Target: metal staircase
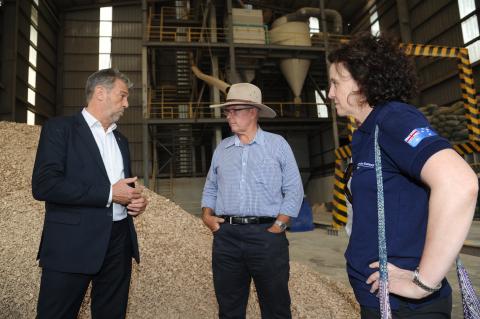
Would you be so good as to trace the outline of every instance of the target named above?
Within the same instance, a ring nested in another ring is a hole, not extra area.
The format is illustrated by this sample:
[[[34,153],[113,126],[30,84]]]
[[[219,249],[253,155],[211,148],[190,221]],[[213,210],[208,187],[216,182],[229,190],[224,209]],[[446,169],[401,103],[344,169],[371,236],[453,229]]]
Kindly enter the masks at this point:
[[[190,61],[190,57],[189,52],[185,51],[176,51],[176,90],[176,101],[189,101],[191,93],[191,78]],[[189,107],[188,102],[184,104],[178,104],[178,118],[189,118]]]
[[[174,173],[175,177],[188,177],[193,176],[194,172],[194,144],[193,139],[192,128],[190,124],[179,124],[173,133],[173,139]]]
[[[191,68],[191,51],[179,48],[167,51],[156,51],[156,69],[151,73],[156,75],[155,85],[151,91],[151,118],[158,118],[166,120],[179,120],[191,118],[190,101],[193,94]],[[151,134],[155,144],[154,161],[155,188],[156,192],[168,198],[174,198],[174,178],[183,177],[190,177],[195,175],[195,154],[194,139],[191,124],[170,124],[158,125]],[[151,39],[157,39],[161,41],[188,42],[189,27],[197,27],[201,25],[201,19],[192,17],[190,8],[180,6],[173,8],[162,7],[160,15],[150,14],[151,20],[155,25],[152,30],[156,32]]]

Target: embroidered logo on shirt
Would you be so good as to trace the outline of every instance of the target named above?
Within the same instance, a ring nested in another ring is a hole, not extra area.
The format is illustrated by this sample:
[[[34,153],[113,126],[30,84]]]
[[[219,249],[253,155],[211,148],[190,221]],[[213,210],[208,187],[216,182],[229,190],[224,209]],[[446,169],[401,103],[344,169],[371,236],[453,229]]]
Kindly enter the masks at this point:
[[[357,169],[362,168],[360,167],[367,168],[374,168],[374,164],[373,163],[363,162],[359,162],[357,165]]]
[[[408,136],[403,140],[412,147],[416,147],[423,139],[437,135],[438,134],[428,127],[425,127],[421,128],[417,128],[411,131]]]

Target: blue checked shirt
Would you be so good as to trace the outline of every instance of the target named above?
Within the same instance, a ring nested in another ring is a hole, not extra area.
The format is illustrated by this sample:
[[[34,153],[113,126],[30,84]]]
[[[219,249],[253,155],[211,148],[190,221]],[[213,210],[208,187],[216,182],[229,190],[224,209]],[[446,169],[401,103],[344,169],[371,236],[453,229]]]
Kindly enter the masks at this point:
[[[276,217],[279,213],[297,218],[303,198],[304,193],[300,174],[292,150],[284,138],[279,135],[263,131],[259,127],[255,137],[250,144],[243,145],[236,135],[224,139],[218,146],[213,154],[211,166],[204,187],[202,199],[202,207],[208,207],[214,210],[216,215],[254,216],[263,216]]]

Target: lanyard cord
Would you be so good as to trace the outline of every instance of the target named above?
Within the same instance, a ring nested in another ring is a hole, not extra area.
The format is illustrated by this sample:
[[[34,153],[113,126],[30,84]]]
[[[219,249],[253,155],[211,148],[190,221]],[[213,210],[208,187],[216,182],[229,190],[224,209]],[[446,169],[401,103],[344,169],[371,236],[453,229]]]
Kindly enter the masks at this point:
[[[389,299],[388,284],[387,255],[385,232],[384,196],[382,169],[380,148],[378,142],[378,124],[375,128],[375,136],[374,140],[375,144],[375,166],[377,189],[377,201],[378,223],[378,234],[379,256],[379,266],[380,276],[379,289],[380,307],[381,319],[390,319],[392,317]]]

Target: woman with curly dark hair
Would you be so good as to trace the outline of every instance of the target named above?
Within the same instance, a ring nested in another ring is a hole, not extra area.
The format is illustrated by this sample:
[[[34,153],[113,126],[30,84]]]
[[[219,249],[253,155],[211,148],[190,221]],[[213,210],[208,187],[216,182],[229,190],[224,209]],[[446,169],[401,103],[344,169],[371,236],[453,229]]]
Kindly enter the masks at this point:
[[[356,36],[349,42],[330,54],[330,87],[328,96],[334,103],[339,116],[353,116],[359,125],[352,138],[352,161],[351,198],[354,215],[351,235],[345,255],[349,280],[360,306],[362,318],[380,318],[379,300],[376,294],[379,287],[379,247],[377,205],[377,165],[381,167],[384,205],[384,219],[390,299],[393,318],[450,318],[452,304],[450,287],[445,277],[460,250],[469,230],[474,212],[478,188],[477,177],[470,167],[452,148],[449,142],[434,131],[424,116],[414,107],[406,102],[414,95],[416,88],[416,77],[412,63],[395,41],[385,36],[374,36],[364,33]],[[381,165],[375,164],[375,130],[378,126],[378,142]]]

